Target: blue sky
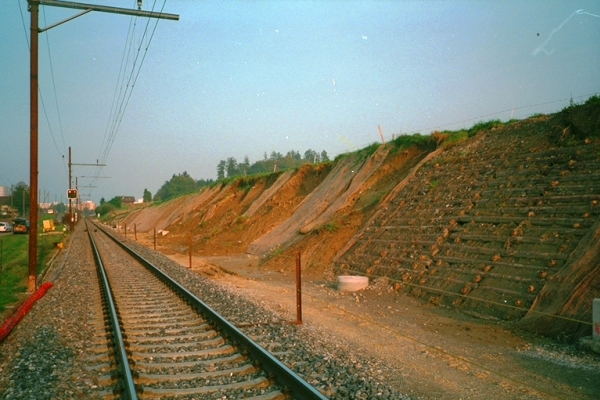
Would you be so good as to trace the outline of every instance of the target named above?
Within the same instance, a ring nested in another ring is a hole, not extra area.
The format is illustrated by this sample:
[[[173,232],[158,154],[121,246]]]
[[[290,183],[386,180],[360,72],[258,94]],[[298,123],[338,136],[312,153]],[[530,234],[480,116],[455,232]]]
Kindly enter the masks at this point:
[[[93,12],[40,34],[39,69],[41,99],[39,124],[40,154],[39,187],[50,201],[65,199],[68,182],[68,147],[72,148],[73,164],[106,163],[106,167],[73,166],[83,197],[96,201],[124,194],[140,198],[145,188],[154,193],[174,174],[186,171],[196,179],[215,179],[217,163],[229,157],[258,161],[267,152],[326,150],[331,157],[379,141],[378,125],[386,136],[469,127],[480,120],[522,118],[537,113],[550,113],[600,92],[600,2],[592,1],[213,1],[168,0],[162,11],[180,15],[180,21],[157,21],[149,20],[149,35],[143,36],[148,19]],[[29,184],[29,14],[25,0],[5,0],[0,21],[0,185],[7,186],[23,181]],[[45,27],[75,14],[79,11],[52,7],[40,7],[40,27]],[[84,2],[137,9],[137,0],[88,1]],[[136,78],[130,95],[120,76],[129,76],[134,65]],[[164,1],[144,1],[143,10],[160,9]],[[127,99],[115,118],[115,99]],[[128,32],[134,32],[133,46],[128,43]]]

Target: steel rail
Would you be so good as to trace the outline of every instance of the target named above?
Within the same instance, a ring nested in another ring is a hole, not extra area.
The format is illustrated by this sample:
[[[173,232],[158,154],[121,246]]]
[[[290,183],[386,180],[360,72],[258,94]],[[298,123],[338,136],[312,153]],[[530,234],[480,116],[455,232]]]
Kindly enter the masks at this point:
[[[173,290],[194,309],[205,318],[217,326],[223,336],[234,342],[254,360],[280,384],[286,388],[292,397],[303,400],[328,400],[324,395],[250,338],[196,296],[151,263],[124,243],[102,227],[94,223],[94,225],[108,236]]]
[[[121,397],[127,400],[138,400],[132,373],[126,351],[122,333],[117,313],[117,309],[115,304],[110,285],[100,254],[90,231],[86,220],[86,227],[88,227],[88,235],[93,250],[98,272],[102,285],[102,289],[104,293],[110,323],[117,361],[117,369],[119,373],[119,378],[122,390]]]

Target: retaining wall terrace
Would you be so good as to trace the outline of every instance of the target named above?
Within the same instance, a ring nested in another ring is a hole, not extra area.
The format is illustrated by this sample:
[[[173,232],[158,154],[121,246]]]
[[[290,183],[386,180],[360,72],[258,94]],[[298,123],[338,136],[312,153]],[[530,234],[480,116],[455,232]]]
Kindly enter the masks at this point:
[[[486,318],[515,320],[537,311],[553,313],[587,321],[591,316],[591,299],[600,296],[600,284],[577,291],[554,288],[552,283],[558,280],[573,287],[582,283],[567,278],[574,275],[584,279],[598,279],[592,262],[582,262],[586,250],[598,243],[595,234],[600,213],[600,179],[599,106],[578,109],[578,115],[561,113],[551,116],[543,116],[491,129],[447,150],[420,166],[413,176],[388,198],[368,224],[356,235],[349,249],[337,257],[337,267],[341,273],[351,272],[374,276],[387,276],[399,288],[433,303],[460,308],[464,312]],[[585,334],[580,324],[566,323],[572,328],[560,328]],[[546,287],[544,302],[535,300]],[[574,302],[574,292],[579,300]]]

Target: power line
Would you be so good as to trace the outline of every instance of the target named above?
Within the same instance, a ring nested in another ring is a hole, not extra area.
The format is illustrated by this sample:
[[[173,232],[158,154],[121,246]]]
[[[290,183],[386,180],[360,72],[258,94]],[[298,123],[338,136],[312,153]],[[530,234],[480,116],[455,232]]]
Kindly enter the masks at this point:
[[[109,117],[109,126],[107,131],[104,136],[101,152],[98,157],[101,163],[105,163],[114,142],[130,100],[136,83],[139,76],[155,32],[158,24],[158,19],[155,24],[143,53],[141,53],[144,40],[148,34],[148,29],[150,25],[150,17],[147,21],[136,52],[127,81],[126,85],[124,84],[125,80],[121,74],[127,66],[127,63],[123,61],[127,59],[126,55],[132,51],[135,29],[137,25],[137,18],[134,18],[133,29],[131,23],[123,54],[120,73],[117,81],[118,93],[116,89],[111,108],[111,114]],[[162,13],[166,4],[165,0],[160,11]],[[156,0],[151,8],[153,12],[156,5]],[[103,170],[99,167],[98,174]],[[115,105],[115,97],[117,100],[117,105]],[[121,83],[119,88],[119,80]]]
[[[58,101],[56,95],[56,88],[53,69],[52,65],[52,61],[50,53],[50,47],[48,39],[48,36],[46,36],[48,48],[48,54],[50,59],[51,73],[53,84],[54,89],[55,99],[59,122],[61,135],[63,146],[63,152],[61,153],[55,138],[53,130],[51,125],[41,89],[38,84],[38,89],[39,97],[50,134],[55,147],[58,153],[63,161],[63,166],[65,169],[65,173],[67,173],[66,166],[64,163],[64,157],[66,146],[65,147],[64,137],[58,104]],[[29,36],[27,35],[27,31],[22,10],[19,3],[19,9],[24,30],[25,40],[26,41],[28,50],[31,51],[31,47],[29,41]],[[45,18],[45,10],[44,12],[44,20]]]
[[[415,129],[399,135],[404,135],[409,136],[409,135],[441,129],[468,122],[475,121],[481,121],[486,118],[516,110],[520,110],[535,107],[552,104],[578,99],[582,99],[597,95],[596,93],[589,94],[555,100],[539,103],[526,105],[495,112],[481,116],[465,119],[459,121],[441,124],[440,125],[423,128]],[[366,147],[376,141],[375,139],[367,143],[358,144],[359,149]],[[332,157],[347,153],[349,151],[343,151],[332,155]]]
[[[51,73],[52,82],[54,91],[54,95],[56,107],[58,121],[60,130],[60,135],[62,140],[63,150],[62,155],[66,154],[67,145],[65,145],[64,134],[62,123],[62,121],[57,94],[53,65],[49,40],[49,33],[46,33],[46,39],[48,51],[48,55]],[[44,10],[44,23],[46,23],[45,7]]]
[[[415,130],[409,133],[415,133],[428,130],[437,129],[445,127],[476,120],[481,120],[496,115],[504,113],[515,110],[519,110],[529,108],[557,103],[566,101],[574,99],[586,98],[595,95],[595,93],[583,95],[573,98],[572,97],[568,98],[535,104],[512,108],[477,117],[466,119],[459,121],[444,124],[432,127]]]

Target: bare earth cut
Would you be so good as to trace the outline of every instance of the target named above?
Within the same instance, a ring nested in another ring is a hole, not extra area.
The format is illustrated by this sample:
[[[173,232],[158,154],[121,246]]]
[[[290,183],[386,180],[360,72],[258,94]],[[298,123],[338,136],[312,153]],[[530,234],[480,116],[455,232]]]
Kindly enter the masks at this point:
[[[492,124],[460,133],[453,143],[451,134],[437,133],[416,144],[404,145],[403,138],[342,157],[334,162],[258,177],[246,177],[166,202],[122,211],[108,222],[132,240],[135,226],[138,241],[151,248],[154,244],[153,230],[158,231],[157,250],[186,266],[191,247],[193,270],[284,314],[289,321],[296,320],[295,258],[299,252],[302,262],[304,326],[318,325],[351,347],[385,361],[390,367],[382,373],[402,392],[420,398],[594,398],[600,391],[599,356],[580,347],[577,339],[591,334],[591,298],[600,297],[600,275],[597,270],[600,205],[600,105],[593,103],[566,109],[556,114],[502,124]],[[368,276],[371,284],[365,291],[346,293],[336,290],[336,276],[344,274]]]

